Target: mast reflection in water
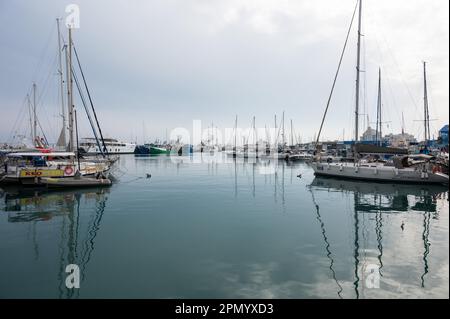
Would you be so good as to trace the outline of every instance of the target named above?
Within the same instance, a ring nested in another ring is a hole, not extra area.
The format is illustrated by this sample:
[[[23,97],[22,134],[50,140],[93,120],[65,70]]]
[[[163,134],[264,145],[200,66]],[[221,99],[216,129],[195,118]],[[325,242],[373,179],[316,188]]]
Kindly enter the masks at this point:
[[[4,200],[4,210],[7,214],[8,223],[29,223],[31,233],[33,249],[35,253],[35,260],[40,260],[40,244],[36,237],[45,236],[48,228],[42,226],[38,235],[37,223],[42,222],[51,223],[52,233],[59,233],[57,242],[58,264],[57,280],[58,284],[58,298],[71,298],[78,297],[79,289],[66,289],[65,280],[68,273],[65,272],[67,264],[78,264],[80,271],[80,279],[81,285],[86,277],[87,268],[95,246],[95,239],[99,230],[106,205],[109,190],[105,188],[62,191],[52,191],[40,189],[33,189],[7,188],[0,191],[0,195]],[[83,207],[83,213],[81,213],[80,207]]]
[[[371,183],[336,179],[316,176],[310,186],[311,193],[320,192],[341,193],[347,199],[353,197],[354,251],[354,279],[353,286],[355,298],[366,297],[388,297],[389,293],[384,296],[381,287],[367,289],[366,276],[371,275],[376,271],[375,276],[380,279],[376,286],[382,285],[384,278],[390,275],[383,275],[383,255],[384,245],[389,246],[401,254],[410,250],[411,245],[413,250],[418,248],[408,241],[405,232],[410,223],[414,232],[413,237],[417,240],[418,228],[417,219],[419,215],[423,215],[423,230],[420,238],[423,242],[423,252],[421,258],[423,262],[423,271],[418,275],[409,274],[411,280],[420,281],[421,288],[425,288],[425,278],[429,271],[428,258],[430,251],[430,219],[438,220],[439,216],[436,203],[438,199],[448,201],[448,190],[442,186],[427,186]],[[320,220],[328,257],[331,261],[330,268],[339,287],[338,295],[341,297],[342,288],[335,277],[335,273],[332,267],[334,262],[331,256],[330,245],[325,235],[325,227],[322,221]],[[386,272],[390,272],[389,263],[399,257],[393,253],[386,256]],[[383,230],[384,224],[388,224],[390,238],[383,240]],[[318,219],[320,218],[319,211],[319,205],[313,197],[317,210]],[[394,225],[399,225],[395,232],[390,231]],[[409,213],[405,216],[401,213]],[[403,265],[407,269],[408,265]]]

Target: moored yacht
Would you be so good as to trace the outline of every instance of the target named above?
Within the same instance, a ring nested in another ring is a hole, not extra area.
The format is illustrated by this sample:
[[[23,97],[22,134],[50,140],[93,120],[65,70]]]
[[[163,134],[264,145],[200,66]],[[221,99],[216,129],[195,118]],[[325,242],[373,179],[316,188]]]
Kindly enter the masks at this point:
[[[299,152],[301,153],[296,153],[289,155],[289,161],[308,161],[313,159],[313,155],[307,152]]]
[[[432,163],[433,157],[424,154],[421,161],[414,161],[414,155],[406,155],[402,157],[395,157],[392,166],[386,163],[376,162],[365,162],[361,161],[353,163],[332,163],[314,162],[310,164],[314,170],[316,176],[324,176],[341,178],[346,179],[352,179],[383,182],[406,183],[431,184],[449,184],[449,176],[441,172],[437,165]]]
[[[371,181],[402,183],[433,184],[448,184],[449,180],[449,176],[442,171],[442,166],[437,162],[435,157],[422,154],[421,156],[413,155],[407,155],[408,151],[405,149],[396,149],[382,146],[382,134],[381,108],[382,104],[381,93],[381,68],[379,72],[378,89],[376,142],[380,145],[367,145],[359,143],[359,101],[360,79],[360,64],[362,0],[358,0],[359,10],[356,79],[355,128],[355,136],[353,148],[353,163],[333,163],[328,160],[326,164],[321,161],[321,156],[320,151],[317,147],[325,118],[331,99],[333,93],[334,85],[333,85],[316,142],[316,156],[311,165],[316,175],[320,175],[345,179],[347,178]],[[425,139],[426,145],[429,138],[429,123],[426,74],[426,66],[424,62],[424,79]],[[340,63],[339,65],[335,81],[340,69]],[[345,45],[341,58],[341,60],[345,52]],[[386,161],[385,158],[393,160]]]
[[[2,169],[3,171],[0,175],[0,183],[30,185],[42,185],[42,178],[62,178],[73,177],[78,175],[85,176],[93,176],[100,174],[105,175],[110,168],[110,163],[106,161],[99,161],[95,162],[85,161],[80,161],[73,152],[59,152],[45,153],[33,152],[25,153],[11,153],[6,155],[6,160],[3,165]]]
[[[133,143],[121,142],[116,139],[110,138],[104,138],[104,144],[106,148],[106,152],[109,154],[133,154],[137,145]],[[101,154],[101,151],[95,138],[83,138],[80,142],[80,151],[89,154]]]

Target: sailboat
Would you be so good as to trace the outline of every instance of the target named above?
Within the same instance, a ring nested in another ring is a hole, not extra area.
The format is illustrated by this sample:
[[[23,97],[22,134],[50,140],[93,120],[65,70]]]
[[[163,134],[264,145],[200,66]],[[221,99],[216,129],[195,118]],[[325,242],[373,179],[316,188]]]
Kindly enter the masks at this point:
[[[258,137],[256,127],[256,118],[257,117],[253,116],[252,121],[251,130],[245,141],[245,137],[244,136],[243,145],[243,149],[239,151],[237,151],[235,156],[238,157],[243,158],[247,158],[245,159],[251,158],[255,159],[260,157],[260,153],[258,147]]]
[[[73,178],[79,176],[96,176],[107,174],[114,160],[106,157],[103,159],[81,159],[78,144],[78,130],[76,126],[76,112],[73,99],[73,79],[75,79],[82,100],[92,127],[95,132],[90,115],[85,104],[84,98],[80,90],[79,83],[72,66],[72,50],[77,56],[76,51],[73,47],[71,28],[68,28],[69,32],[69,43],[65,46],[67,77],[67,94],[69,142],[66,145],[66,124],[64,104],[64,98],[61,98],[63,125],[58,139],[57,146],[65,151],[59,151],[48,148],[48,144],[37,135],[37,127],[36,104],[35,98],[36,92],[36,84],[33,83],[34,100],[33,107],[32,130],[32,135],[35,145],[35,149],[24,152],[7,153],[3,168],[4,172],[0,174],[0,183],[9,183],[25,185],[45,185],[46,179]],[[59,71],[61,86],[61,91],[63,89],[62,64],[61,55],[59,53]],[[60,52],[61,50],[60,36],[59,27],[59,19],[57,19],[58,31],[58,46]],[[101,132],[94,109],[94,114],[101,136]],[[92,101],[88,90],[88,95],[92,107]],[[75,131],[77,136],[75,142]],[[96,142],[100,145],[98,138]]]
[[[235,123],[233,135],[233,141],[234,139],[232,151],[226,151],[227,156],[231,156],[234,158],[238,157],[237,156],[237,131],[238,119],[238,115],[236,115],[235,119]]]
[[[310,164],[316,175],[348,179],[353,179],[369,181],[403,183],[436,184],[449,184],[449,176],[441,172],[439,166],[435,162],[435,157],[426,154],[414,155],[409,155],[403,150],[399,150],[372,145],[368,145],[358,144],[359,136],[358,128],[359,120],[359,102],[360,64],[361,32],[362,8],[362,0],[358,2],[359,9],[358,28],[356,89],[355,130],[354,163],[322,163],[319,156]],[[367,160],[360,157],[362,155],[369,155],[377,157],[394,155],[391,162],[383,162]],[[316,145],[317,146],[325,118],[331,98],[339,69],[341,64],[339,66],[327,106],[317,138]],[[379,97],[377,113],[379,115],[381,103],[380,98],[381,73],[380,72],[379,89]],[[425,85],[425,103],[427,103],[427,91]],[[381,133],[377,123],[377,136]],[[341,57],[341,62],[345,49],[345,45]]]

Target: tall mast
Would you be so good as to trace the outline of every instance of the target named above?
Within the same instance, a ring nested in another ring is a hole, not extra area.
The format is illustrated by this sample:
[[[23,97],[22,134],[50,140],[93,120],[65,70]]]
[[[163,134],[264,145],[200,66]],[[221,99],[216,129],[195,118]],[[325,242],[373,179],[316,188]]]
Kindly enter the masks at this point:
[[[67,83],[68,105],[69,132],[69,151],[74,152],[74,122],[73,111],[74,107],[73,102],[73,90],[72,67],[72,39],[71,28],[72,27],[68,26],[69,37],[68,42],[68,47],[66,47],[66,63]]]
[[[235,125],[234,140],[234,152],[236,152],[237,148],[237,126],[238,116],[236,115],[235,121]]]
[[[283,148],[285,144],[285,115],[284,117],[285,112],[283,110],[282,121],[282,136]]]
[[[37,124],[36,101],[36,85],[37,84],[33,83],[33,143],[35,146],[37,135]]]
[[[77,118],[76,110],[74,110],[75,127],[76,131],[76,146],[77,150],[76,154],[78,165],[78,169],[79,173],[81,171],[80,164],[80,155],[78,151],[79,147],[78,129]]]
[[[427,83],[426,66],[426,62],[423,62],[424,76],[424,128],[425,144],[427,144],[430,139],[430,134],[429,115],[428,100]]]
[[[255,132],[256,134],[255,129],[255,116],[253,116],[252,123],[252,131],[253,131],[252,133],[253,145],[256,145],[256,136]]]
[[[359,3],[359,9],[358,30],[357,52],[357,57],[356,78],[356,89],[355,122],[355,143],[358,142],[359,138],[359,103],[360,75],[360,64],[361,42],[361,33],[362,11],[362,0],[360,0]]]
[[[290,138],[291,136],[291,146],[292,146],[294,145],[293,136],[294,138],[293,133],[293,122],[291,118],[290,123],[291,127],[291,131],[290,136],[291,134]]]
[[[29,116],[30,126],[30,136],[32,141],[34,141],[33,132],[33,116],[32,114],[33,110],[29,94],[27,94],[26,98],[27,100]]]
[[[218,126],[215,127],[215,131],[216,145],[218,146],[219,145],[218,134]]]
[[[406,134],[405,133],[405,123],[404,118],[404,114],[402,111],[402,135]]]
[[[60,79],[61,104],[62,127],[61,136],[61,144],[66,145],[66,136],[65,132],[66,126],[65,109],[64,98],[63,76],[62,67],[62,57],[61,50],[62,52],[61,44],[61,40],[59,18],[56,19],[57,24],[58,46],[58,51],[59,67],[58,72]]]
[[[405,127],[404,114],[402,110],[402,137],[404,145],[405,146],[407,145],[405,137]]]
[[[277,117],[275,113],[274,118],[274,122],[275,134],[274,147],[277,147],[278,141],[277,123]]]
[[[377,113],[376,132],[376,142],[381,145],[382,143],[382,127],[381,108],[382,104],[381,103],[381,67],[379,70],[378,93],[377,108]]]

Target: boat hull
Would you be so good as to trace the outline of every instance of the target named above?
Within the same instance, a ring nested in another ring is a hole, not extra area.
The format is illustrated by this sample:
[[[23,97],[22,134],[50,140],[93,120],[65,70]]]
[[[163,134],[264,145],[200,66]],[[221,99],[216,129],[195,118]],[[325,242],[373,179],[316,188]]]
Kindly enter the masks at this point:
[[[170,150],[168,150],[164,148],[154,147],[150,147],[149,152],[150,155],[155,155],[166,154],[170,154]]]
[[[449,176],[441,173],[423,172],[417,169],[411,168],[396,169],[395,167],[377,165],[369,166],[360,166],[352,164],[319,163],[315,162],[311,164],[316,176],[322,176],[339,178],[344,179],[362,180],[379,182],[402,183],[425,184],[439,184],[448,185],[449,181]]]
[[[309,161],[313,159],[313,156],[308,154],[293,154],[295,155],[290,155],[288,158],[289,161]]]
[[[131,154],[135,153],[136,145],[131,143],[113,142],[106,142],[106,147],[108,155],[109,154]],[[82,142],[80,145],[80,149],[85,153],[83,154],[92,155],[97,155],[102,154],[98,147],[95,143],[91,142]]]
[[[311,186],[317,189],[325,189],[329,191],[340,191],[351,192],[368,195],[372,195],[374,194],[386,196],[405,196],[409,195],[420,196],[434,196],[449,190],[444,185],[430,184],[419,186],[415,184],[405,184],[368,182],[366,181],[347,179],[340,179],[322,176],[316,176],[310,186]]]
[[[146,145],[141,145],[137,146],[134,152],[134,154],[139,155],[167,155],[171,153],[172,152],[168,149],[163,147],[150,146]]]
[[[98,178],[84,177],[79,178],[73,177],[68,178],[44,178],[41,183],[49,188],[69,188],[92,187],[104,187],[111,186],[112,184],[111,180],[106,178],[102,178],[96,179]]]

